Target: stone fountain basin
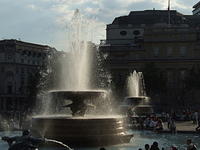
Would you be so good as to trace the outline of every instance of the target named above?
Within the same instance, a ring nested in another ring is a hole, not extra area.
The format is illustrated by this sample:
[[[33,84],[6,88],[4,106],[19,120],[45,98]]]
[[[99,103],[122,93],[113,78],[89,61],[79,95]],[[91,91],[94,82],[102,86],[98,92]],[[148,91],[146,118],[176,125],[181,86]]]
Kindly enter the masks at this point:
[[[53,96],[65,99],[71,99],[69,100],[79,99],[83,99],[81,100],[88,99],[93,99],[101,96],[105,96],[106,95],[106,91],[104,90],[83,90],[77,91],[79,90],[75,91],[77,90],[72,91],[74,90],[53,90],[48,92],[51,93]]]
[[[130,134],[126,134],[124,126],[123,121],[124,118],[118,115],[114,116],[100,116],[96,117],[94,116],[76,117],[72,117],[65,115],[49,115],[47,116],[39,116],[33,117],[32,122],[32,131],[36,131],[40,133],[42,137],[43,136],[47,138],[54,139],[62,142],[68,145],[83,146],[100,146],[117,144],[124,143],[128,143],[132,137],[134,135]]]
[[[134,106],[138,105],[142,103],[144,104],[148,103],[149,99],[149,97],[143,96],[128,96],[130,97],[125,97],[125,98],[123,103],[127,105],[134,105]]]

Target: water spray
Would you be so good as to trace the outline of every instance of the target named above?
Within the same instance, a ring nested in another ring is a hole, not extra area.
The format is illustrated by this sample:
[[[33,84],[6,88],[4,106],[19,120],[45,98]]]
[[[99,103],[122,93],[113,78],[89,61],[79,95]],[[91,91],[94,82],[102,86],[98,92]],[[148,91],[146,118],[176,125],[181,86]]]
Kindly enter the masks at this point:
[[[61,145],[66,148],[70,150],[74,150],[71,148],[67,145],[59,141],[51,139],[46,139],[45,137],[45,141],[55,143]]]

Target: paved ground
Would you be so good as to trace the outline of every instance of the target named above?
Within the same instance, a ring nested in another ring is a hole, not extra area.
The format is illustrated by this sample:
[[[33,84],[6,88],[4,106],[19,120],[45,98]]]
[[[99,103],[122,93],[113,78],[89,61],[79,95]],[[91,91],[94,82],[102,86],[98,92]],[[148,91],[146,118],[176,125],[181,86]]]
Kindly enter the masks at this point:
[[[192,133],[196,132],[195,129],[197,126],[195,123],[194,125],[192,121],[182,121],[180,122],[176,122],[176,126],[177,132],[188,132]],[[164,131],[166,132],[170,130],[167,128],[167,123],[164,123]]]

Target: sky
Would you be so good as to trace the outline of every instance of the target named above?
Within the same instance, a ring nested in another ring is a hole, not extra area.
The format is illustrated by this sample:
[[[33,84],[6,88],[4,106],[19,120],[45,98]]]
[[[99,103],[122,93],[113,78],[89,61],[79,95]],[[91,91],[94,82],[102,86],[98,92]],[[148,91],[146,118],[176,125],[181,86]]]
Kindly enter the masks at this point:
[[[92,27],[90,40],[98,44],[101,39],[105,39],[106,25],[112,23],[115,17],[126,15],[128,15],[130,11],[138,10],[159,9],[166,10],[168,6],[168,0],[0,0],[0,39],[15,39],[38,44],[48,45],[54,47],[58,50],[67,50],[67,45],[69,26],[71,20],[76,9],[79,9],[79,12],[86,18],[91,21],[90,26]],[[192,6],[200,0],[171,0],[171,9],[175,9],[181,13],[192,15]]]

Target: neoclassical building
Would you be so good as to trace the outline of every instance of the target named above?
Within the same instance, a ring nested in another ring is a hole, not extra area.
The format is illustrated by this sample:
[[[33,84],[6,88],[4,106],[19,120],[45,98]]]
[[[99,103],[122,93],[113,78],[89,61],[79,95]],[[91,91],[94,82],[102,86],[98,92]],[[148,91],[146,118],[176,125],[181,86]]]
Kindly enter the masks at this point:
[[[171,89],[171,92],[167,92],[169,96],[179,97],[180,92],[172,92],[180,87],[181,81],[192,67],[200,65],[200,29],[199,31],[200,23],[200,16],[184,15],[174,10],[166,11],[168,10],[146,10],[142,11],[133,11],[129,13],[129,15],[115,18],[112,23],[107,25],[106,34],[106,40],[101,40],[100,49],[106,56],[106,63],[112,75],[116,87],[119,87],[119,92],[123,97],[126,86],[127,75],[134,70],[140,71],[144,71],[145,66],[148,64],[154,64],[159,69],[160,75],[164,76],[167,82],[168,89]]]
[[[193,15],[200,15],[200,1],[193,6],[194,10],[193,11]]]
[[[52,49],[52,48],[46,45],[41,45],[12,39],[10,40],[1,40],[0,43],[0,113],[10,113],[8,112],[14,113],[27,111],[32,106],[34,102],[33,102],[31,97],[33,96],[30,89],[35,84],[33,79],[37,72],[39,67],[45,66],[47,62],[47,58],[49,53]]]

